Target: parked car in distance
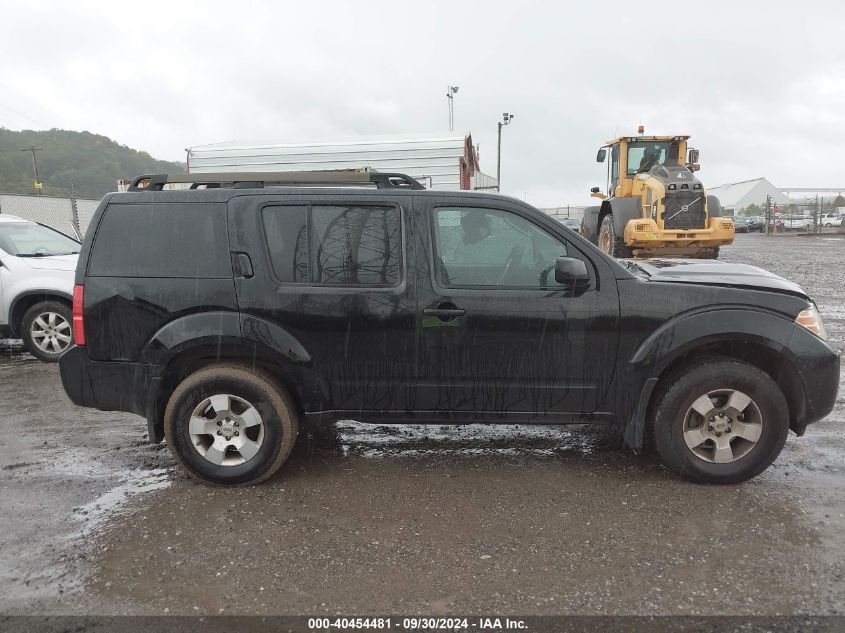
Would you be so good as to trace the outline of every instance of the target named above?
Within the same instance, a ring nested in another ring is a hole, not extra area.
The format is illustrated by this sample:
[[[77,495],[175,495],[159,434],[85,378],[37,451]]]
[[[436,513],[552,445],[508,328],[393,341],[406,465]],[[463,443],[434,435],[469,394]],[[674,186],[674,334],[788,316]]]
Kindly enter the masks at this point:
[[[765,222],[756,217],[746,216],[734,216],[733,219],[736,233],[762,232],[765,227]]]
[[[787,215],[782,216],[783,226],[784,230],[800,230],[808,232],[812,230],[814,225],[813,217],[808,215]]]
[[[80,244],[77,240],[46,226],[14,216],[0,214],[0,337],[21,338],[27,351],[40,360],[47,362],[56,362],[72,343],[72,296],[74,276]]]
[[[64,389],[76,405],[144,415],[151,442],[164,439],[175,457],[192,475],[209,482],[240,484],[268,479],[287,460],[301,426],[351,418],[364,422],[434,424],[587,422],[617,425],[632,449],[652,446],[671,470],[698,482],[736,483],[761,473],[780,453],[790,429],[799,435],[833,409],[839,382],[839,353],[829,344],[815,304],[800,286],[759,268],[710,260],[617,260],[527,203],[493,193],[429,191],[408,176],[355,171],[326,174],[186,174],[138,177],[126,193],[108,194],[99,205],[85,239],[76,272],[73,308],[76,344],[59,361]],[[193,183],[198,188],[176,191],[161,190],[168,183]]]
[[[842,216],[838,213],[828,213],[821,216],[820,221],[821,225],[827,228],[838,227],[842,226]]]
[[[749,227],[751,223],[749,218],[744,216],[734,216],[733,218],[734,228],[736,233],[745,233],[749,232]]]
[[[749,232],[758,232],[762,233],[765,229],[765,219],[758,217],[749,217],[747,227]]]
[[[562,218],[557,220],[564,226],[576,232],[580,232],[581,224],[579,220],[572,218]]]

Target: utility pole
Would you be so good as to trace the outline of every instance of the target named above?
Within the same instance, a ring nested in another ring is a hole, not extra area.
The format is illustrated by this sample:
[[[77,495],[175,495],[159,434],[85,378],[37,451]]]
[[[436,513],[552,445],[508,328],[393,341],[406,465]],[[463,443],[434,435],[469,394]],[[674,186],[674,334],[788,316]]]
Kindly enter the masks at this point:
[[[771,216],[771,195],[767,195],[766,202],[766,211],[765,215],[766,219],[765,230],[765,234],[768,236],[770,232]]]
[[[39,178],[37,164],[36,151],[42,151],[42,148],[33,145],[28,148],[22,148],[21,151],[26,152],[31,152],[35,179],[34,184],[34,188],[39,196],[42,192],[42,184]]]
[[[515,116],[513,114],[503,113],[503,120],[498,123],[497,161],[497,192],[500,192],[501,188],[500,165],[501,167],[501,141],[502,127],[509,124]]]
[[[459,88],[458,86],[452,86],[447,86],[447,91],[446,95],[448,100],[449,112],[449,131],[452,132],[454,125],[454,107],[453,103],[454,99],[454,95],[458,92]]]

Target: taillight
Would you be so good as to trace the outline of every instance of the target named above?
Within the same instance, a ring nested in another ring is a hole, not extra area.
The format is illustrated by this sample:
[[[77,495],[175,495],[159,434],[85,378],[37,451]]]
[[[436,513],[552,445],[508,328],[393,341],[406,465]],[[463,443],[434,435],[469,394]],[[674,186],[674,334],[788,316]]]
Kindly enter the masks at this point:
[[[75,344],[79,346],[85,345],[85,337],[83,317],[84,285],[75,285],[73,291],[72,318],[73,336]]]

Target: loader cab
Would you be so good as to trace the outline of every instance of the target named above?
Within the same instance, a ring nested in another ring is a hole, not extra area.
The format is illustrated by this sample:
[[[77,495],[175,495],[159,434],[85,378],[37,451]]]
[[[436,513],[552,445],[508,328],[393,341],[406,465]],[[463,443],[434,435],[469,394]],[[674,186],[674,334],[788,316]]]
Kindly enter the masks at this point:
[[[675,166],[681,163],[687,152],[687,136],[661,137],[653,136],[649,137],[640,136],[636,137],[622,137],[609,141],[598,150],[597,162],[605,162],[609,150],[609,157],[607,173],[607,195],[611,197],[628,197],[634,194],[634,181],[639,174],[646,173],[656,165]]]

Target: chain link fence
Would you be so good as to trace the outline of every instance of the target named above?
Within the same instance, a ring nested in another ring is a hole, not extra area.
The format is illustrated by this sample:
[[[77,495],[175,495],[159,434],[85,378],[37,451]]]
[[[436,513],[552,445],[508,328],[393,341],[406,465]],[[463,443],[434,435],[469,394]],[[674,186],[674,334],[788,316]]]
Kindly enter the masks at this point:
[[[584,206],[568,206],[549,208],[543,208],[540,210],[558,221],[565,218],[571,218],[579,221],[580,222],[583,218],[586,207]]]
[[[46,196],[38,195],[4,194],[0,193],[0,214],[11,215],[38,222],[55,229],[69,236],[79,239],[83,237],[98,205],[98,200]]]

